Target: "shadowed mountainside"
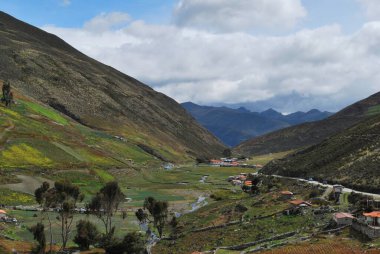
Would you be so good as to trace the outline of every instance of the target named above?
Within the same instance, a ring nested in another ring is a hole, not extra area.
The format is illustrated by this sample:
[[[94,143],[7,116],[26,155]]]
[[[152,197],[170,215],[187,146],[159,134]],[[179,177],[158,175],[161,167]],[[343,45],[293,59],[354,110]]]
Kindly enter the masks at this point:
[[[333,183],[340,183],[351,188],[360,190],[380,193],[380,172],[378,166],[380,162],[380,115],[376,115],[366,119],[358,124],[333,136],[318,144],[290,155],[282,159],[272,161],[261,170],[267,174],[275,174],[287,176],[308,178],[311,177],[320,181],[327,180]]]
[[[260,113],[256,112],[252,112],[244,108],[233,109],[226,107],[201,106],[190,102],[181,104],[185,109],[206,128],[225,143],[230,146],[235,146],[244,141],[260,135],[297,124],[305,122],[309,122],[323,119],[331,115],[333,113],[325,112],[321,112],[315,109],[308,112],[298,112],[288,115],[284,115],[272,109],[269,109]]]
[[[219,140],[202,127],[177,103],[172,99],[156,91],[134,79],[81,53],[57,37],[0,12],[0,78],[9,79],[13,86],[22,94],[30,97],[63,113],[78,122],[91,128],[106,131],[113,134],[123,136],[153,148],[163,153],[167,153],[180,160],[187,158],[201,156],[211,156],[221,153],[224,147]]]

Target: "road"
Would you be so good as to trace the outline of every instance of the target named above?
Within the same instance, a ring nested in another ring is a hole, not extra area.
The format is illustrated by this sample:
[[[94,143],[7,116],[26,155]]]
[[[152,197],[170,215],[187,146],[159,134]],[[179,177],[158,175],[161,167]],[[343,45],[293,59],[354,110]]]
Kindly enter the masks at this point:
[[[271,175],[278,178],[279,178],[296,180],[301,182],[305,182],[314,185],[322,186],[328,188],[333,188],[333,185],[328,184],[324,184],[320,182],[316,181],[311,181],[300,178],[288,177],[277,175]],[[354,192],[367,196],[373,197],[374,200],[380,201],[380,194],[379,194],[364,192],[348,188],[345,187],[343,190],[343,193],[349,193]]]

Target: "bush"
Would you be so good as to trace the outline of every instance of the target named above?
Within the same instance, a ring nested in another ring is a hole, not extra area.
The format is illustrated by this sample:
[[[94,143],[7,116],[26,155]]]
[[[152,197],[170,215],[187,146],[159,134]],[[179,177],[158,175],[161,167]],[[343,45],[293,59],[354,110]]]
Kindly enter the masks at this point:
[[[76,229],[77,227],[77,233],[74,239],[74,242],[79,246],[81,250],[88,250],[90,246],[96,244],[96,242],[100,239],[100,235],[96,225],[88,221],[84,220],[80,220],[77,224]]]
[[[105,248],[107,254],[144,254],[146,253],[144,241],[140,235],[136,233],[130,233],[126,235],[122,241],[119,241],[115,240]]]

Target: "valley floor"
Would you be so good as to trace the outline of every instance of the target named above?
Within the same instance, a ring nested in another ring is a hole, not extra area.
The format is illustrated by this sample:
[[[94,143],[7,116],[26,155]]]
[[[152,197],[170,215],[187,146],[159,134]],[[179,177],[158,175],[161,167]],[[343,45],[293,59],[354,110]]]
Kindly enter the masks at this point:
[[[313,195],[321,196],[326,195],[326,189],[322,186],[312,184],[291,179],[267,178],[260,188],[260,194],[252,195],[243,192],[240,187],[231,185],[226,179],[230,176],[244,173],[255,173],[256,169],[230,168],[189,165],[185,165],[168,170],[162,168],[144,169],[88,169],[44,171],[43,177],[36,175],[30,169],[4,173],[9,180],[0,186],[0,204],[5,205],[9,215],[17,219],[18,224],[0,223],[0,232],[4,239],[0,241],[0,246],[7,250],[14,248],[21,253],[27,253],[33,239],[27,228],[33,225],[40,216],[38,211],[25,211],[17,205],[36,207],[31,191],[43,181],[47,180],[52,182],[63,179],[68,180],[79,186],[86,195],[82,207],[106,182],[117,179],[128,199],[120,209],[128,212],[127,218],[115,217],[117,237],[129,232],[141,230],[133,212],[142,207],[144,198],[151,195],[159,200],[168,200],[170,207],[170,214],[178,216],[179,224],[174,232],[168,225],[165,230],[163,239],[152,248],[152,254],[170,253],[175,254],[190,254],[196,251],[208,253],[251,253],[256,250],[265,253],[353,253],[380,253],[376,248],[380,245],[380,241],[372,241],[364,240],[348,229],[343,229],[329,234],[324,232],[332,217],[332,212],[317,214],[313,213],[320,208],[317,204],[297,215],[284,215],[283,211],[289,208],[289,201],[281,199],[280,191],[287,190],[293,192],[297,199],[307,200]],[[339,205],[332,205],[333,210],[346,210],[348,205],[346,194]],[[258,157],[251,162],[263,164],[272,159],[274,155]],[[97,218],[85,215],[77,214],[75,220],[86,218],[97,223]],[[58,225],[54,225],[54,236],[59,240]],[[69,246],[75,246],[72,241]],[[50,212],[53,217],[55,212]]]

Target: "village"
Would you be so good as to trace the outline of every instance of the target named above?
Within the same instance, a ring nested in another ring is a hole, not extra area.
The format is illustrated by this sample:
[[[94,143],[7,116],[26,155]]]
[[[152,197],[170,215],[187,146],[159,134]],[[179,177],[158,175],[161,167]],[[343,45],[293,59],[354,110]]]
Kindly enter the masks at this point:
[[[347,194],[352,196],[356,196],[356,200],[353,200],[352,203],[357,203],[350,207],[345,206],[343,211],[340,211],[340,204],[345,194],[344,191],[344,186],[338,184],[334,184],[331,189],[326,188],[321,197],[318,197],[316,193],[307,200],[298,199],[294,193],[288,190],[282,190],[277,193],[279,197],[278,199],[288,203],[290,205],[283,212],[284,215],[303,215],[312,209],[314,213],[332,213],[332,225],[338,228],[350,227],[371,239],[380,238],[380,201],[374,200],[372,196],[368,196],[352,192]],[[226,180],[232,184],[232,185],[241,187],[242,191],[252,194],[256,193],[262,183],[259,173],[240,173],[239,175],[231,176]],[[314,182],[312,178],[308,182]],[[322,185],[326,185],[325,181]],[[304,180],[300,179],[301,181],[305,182]]]

